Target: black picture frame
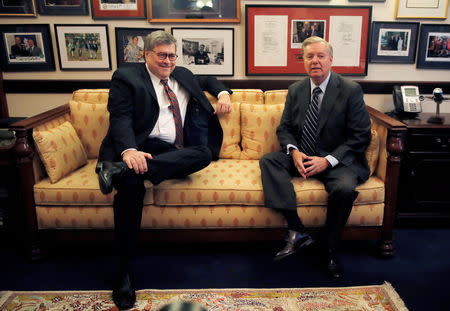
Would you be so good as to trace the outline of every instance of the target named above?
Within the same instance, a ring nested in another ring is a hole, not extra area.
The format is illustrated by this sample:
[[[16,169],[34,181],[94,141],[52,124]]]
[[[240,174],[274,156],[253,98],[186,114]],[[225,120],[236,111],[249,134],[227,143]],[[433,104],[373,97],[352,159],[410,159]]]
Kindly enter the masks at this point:
[[[88,0],[36,0],[38,11],[40,15],[66,15],[70,16],[83,15],[89,15],[89,7]]]
[[[54,24],[60,67],[61,70],[83,71],[92,71],[111,70],[111,61],[109,43],[108,24]]]
[[[52,40],[50,33],[50,26],[47,24],[14,24],[12,25],[0,25],[0,44],[1,54],[0,58],[1,62],[1,69],[6,72],[9,71],[54,71],[55,69]],[[20,43],[16,43],[16,38],[20,38]],[[32,45],[30,40],[32,40]]]
[[[163,30],[165,29],[161,28],[134,28],[116,27],[115,30],[116,45],[116,49],[117,67],[128,66],[132,66],[141,63],[145,63],[145,58],[143,53],[144,47],[143,38],[154,31]],[[134,36],[138,36],[138,42],[137,46],[142,50],[141,56],[136,62],[133,56],[125,51],[130,43],[130,38],[133,38]]]
[[[450,24],[421,24],[420,31],[419,47],[416,68],[435,69],[450,69],[450,51],[447,49],[436,49],[440,44],[434,44],[433,40],[442,40],[441,46],[450,39]]]
[[[0,1],[0,17],[10,17],[14,16],[19,17],[35,17],[36,15],[36,9],[35,5],[34,0],[22,0],[22,5],[14,5],[6,5],[4,1]]]
[[[419,26],[419,22],[401,22],[379,21],[372,22],[372,28],[369,63],[415,63],[415,59]]]

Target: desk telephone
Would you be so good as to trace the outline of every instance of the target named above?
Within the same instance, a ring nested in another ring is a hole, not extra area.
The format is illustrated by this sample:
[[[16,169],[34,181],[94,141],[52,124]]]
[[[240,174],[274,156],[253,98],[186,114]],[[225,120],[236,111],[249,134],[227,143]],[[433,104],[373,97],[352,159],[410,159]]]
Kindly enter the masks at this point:
[[[395,85],[393,91],[393,96],[395,109],[395,113],[418,113],[422,112],[422,108],[420,100],[420,96],[418,87],[409,85],[401,86]]]

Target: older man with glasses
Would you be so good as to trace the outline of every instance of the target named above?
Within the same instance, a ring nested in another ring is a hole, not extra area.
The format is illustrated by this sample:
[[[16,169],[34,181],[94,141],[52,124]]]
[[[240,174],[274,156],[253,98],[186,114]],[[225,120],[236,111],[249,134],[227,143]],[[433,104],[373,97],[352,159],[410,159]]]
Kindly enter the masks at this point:
[[[114,210],[115,236],[119,260],[119,274],[113,288],[113,301],[120,310],[132,308],[136,299],[132,262],[135,255],[142,214],[145,191],[144,180],[150,180],[155,186],[165,180],[184,177],[205,167],[213,160],[217,160],[222,143],[223,133],[217,115],[231,112],[230,90],[212,76],[197,76],[185,68],[176,66],[176,39],[170,34],[163,31],[156,31],[148,35],[144,41],[145,64],[121,68],[115,71],[111,83],[108,104],[110,116],[110,124],[108,132],[101,145],[97,167],[100,189],[105,194],[110,193],[115,186],[117,192],[113,202]],[[207,91],[218,98],[218,103],[215,111],[202,91]]]

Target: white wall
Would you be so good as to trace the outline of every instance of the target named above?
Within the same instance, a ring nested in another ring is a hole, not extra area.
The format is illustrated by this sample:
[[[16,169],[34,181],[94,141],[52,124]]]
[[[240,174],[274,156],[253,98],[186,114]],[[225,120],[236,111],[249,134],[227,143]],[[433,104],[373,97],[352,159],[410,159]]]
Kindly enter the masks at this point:
[[[56,67],[56,72],[3,72],[3,79],[23,79],[50,80],[54,79],[95,80],[109,80],[116,68],[115,27],[157,27],[164,28],[170,32],[171,27],[207,27],[235,28],[235,44],[234,79],[267,79],[268,77],[245,76],[245,4],[270,4],[303,5],[342,5],[373,6],[372,15],[372,21],[395,21],[394,13],[397,0],[387,0],[383,2],[350,2],[346,0],[314,1],[269,1],[241,0],[241,22],[237,24],[222,23],[194,24],[181,23],[177,24],[157,23],[149,24],[147,20],[93,20],[91,16],[39,16],[35,18],[0,18],[0,24],[20,24],[31,23],[50,24],[52,36]],[[53,24],[109,24],[110,52],[113,70],[109,71],[60,71]],[[448,82],[450,78],[450,70],[415,69],[415,64],[375,64],[369,63],[367,76],[351,77],[356,80],[379,81],[443,81]],[[67,94],[7,94],[7,99],[10,116],[30,116],[66,102],[71,96]],[[392,100],[390,95],[366,95],[366,103],[383,111],[392,110]],[[424,19],[404,19],[396,21],[418,21],[422,23],[448,23],[449,19],[444,20]],[[292,77],[271,77],[269,79],[292,79]]]

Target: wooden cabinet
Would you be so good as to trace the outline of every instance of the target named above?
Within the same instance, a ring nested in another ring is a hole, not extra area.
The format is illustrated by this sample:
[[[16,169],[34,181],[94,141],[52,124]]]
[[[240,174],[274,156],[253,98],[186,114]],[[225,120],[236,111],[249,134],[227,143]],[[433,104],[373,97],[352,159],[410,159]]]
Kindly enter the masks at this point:
[[[399,186],[399,192],[397,208],[397,223],[412,225],[450,225],[450,114],[440,114],[445,118],[443,124],[431,124],[426,121],[435,114],[429,113],[421,113],[416,119],[407,119],[397,118],[407,126],[407,132],[405,142],[404,157],[402,161]]]

